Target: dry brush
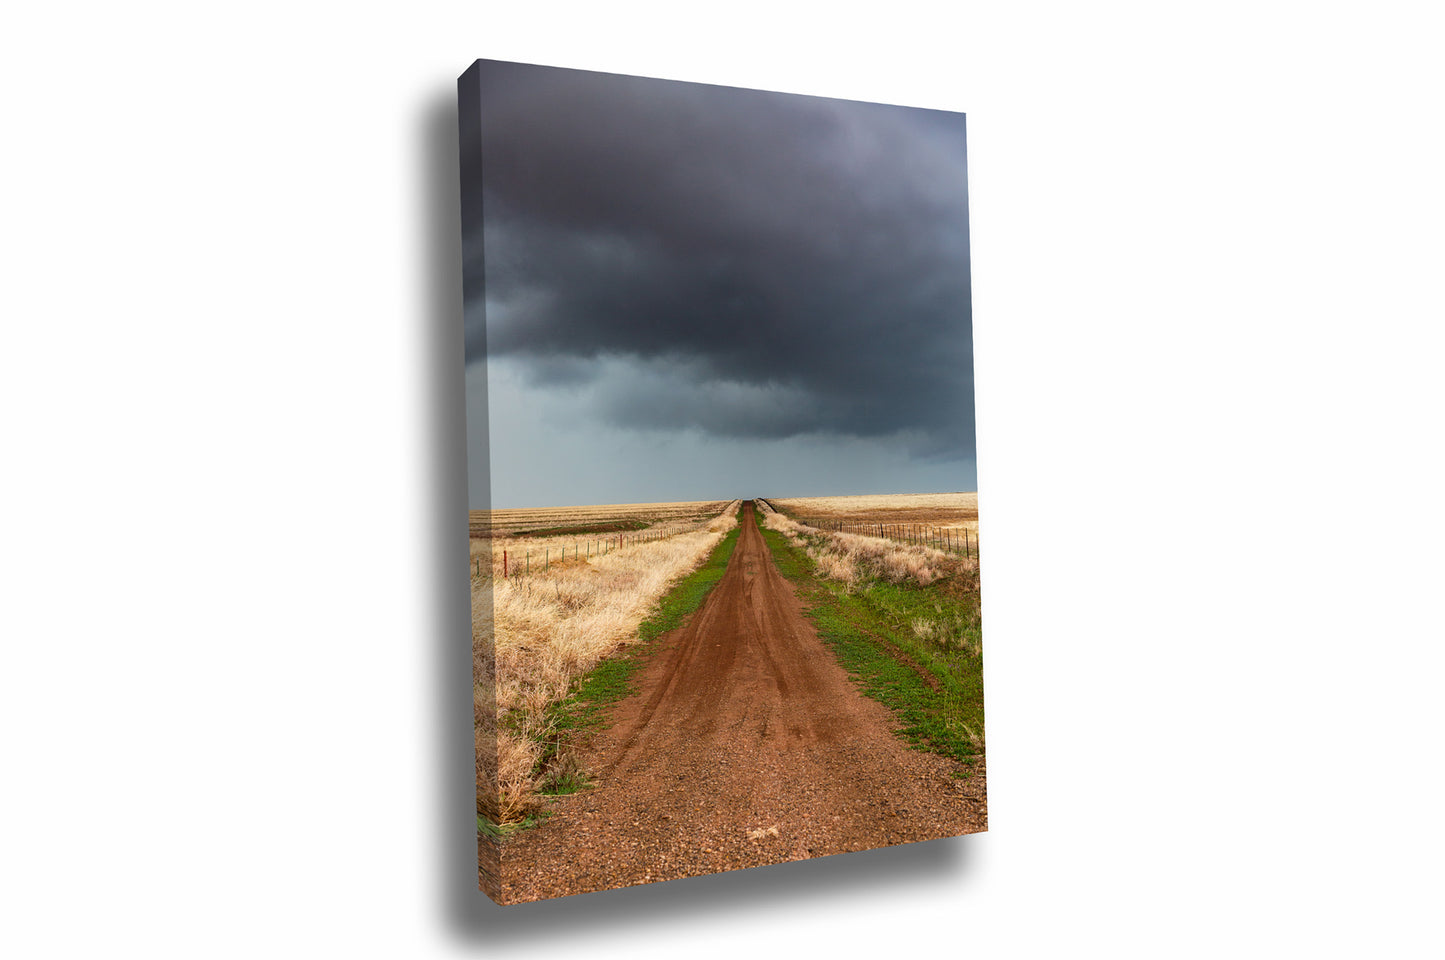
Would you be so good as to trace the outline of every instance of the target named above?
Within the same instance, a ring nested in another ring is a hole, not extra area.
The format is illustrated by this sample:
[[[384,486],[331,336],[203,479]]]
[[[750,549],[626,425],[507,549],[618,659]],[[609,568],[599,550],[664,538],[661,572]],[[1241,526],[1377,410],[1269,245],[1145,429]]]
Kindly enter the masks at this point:
[[[891,539],[860,534],[824,530],[798,522],[764,505],[762,510],[766,526],[787,536],[791,542],[805,550],[816,564],[819,575],[839,582],[850,588],[873,578],[893,583],[912,581],[925,587],[948,574],[977,571],[977,560],[964,558],[929,546],[906,544]]]

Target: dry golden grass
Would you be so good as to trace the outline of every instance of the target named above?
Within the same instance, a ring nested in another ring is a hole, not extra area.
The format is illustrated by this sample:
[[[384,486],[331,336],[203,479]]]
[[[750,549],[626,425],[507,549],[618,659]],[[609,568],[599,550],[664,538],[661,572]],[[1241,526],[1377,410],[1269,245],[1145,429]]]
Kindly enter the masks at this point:
[[[706,529],[724,512],[735,513],[741,501],[722,501],[679,504],[643,504],[617,508],[626,514],[612,520],[589,513],[581,529],[540,535],[521,529],[488,537],[473,536],[470,541],[470,562],[473,579],[493,577],[515,576],[555,570],[558,566],[583,565],[601,557],[682,534]],[[544,525],[533,515],[548,512],[539,510],[513,511],[528,514],[529,529],[556,530],[564,526],[558,519],[569,510],[602,508],[559,508]],[[630,526],[648,523],[644,528],[605,532],[585,529],[611,525],[620,520]],[[698,516],[699,507],[707,507],[709,512]],[[473,511],[474,518],[484,511]]]
[[[819,529],[796,521],[783,514],[764,508],[764,525],[787,536],[816,562],[818,575],[839,582],[850,588],[867,579],[879,579],[894,583],[910,581],[926,586],[951,573],[977,570],[978,561],[924,545],[906,544],[887,538]]]
[[[656,511],[661,519],[652,529],[629,535],[626,545],[613,544],[604,551],[581,547],[581,555],[543,569],[534,554],[531,575],[501,577],[500,540],[494,549],[493,576],[472,577],[476,733],[478,752],[478,813],[501,825],[523,822],[540,805],[536,790],[574,761],[558,748],[547,708],[565,699],[575,682],[613,650],[636,640],[638,626],[674,582],[698,566],[736,521],[739,501],[730,502],[701,522],[686,520],[698,504],[687,504],[689,511]],[[525,547],[572,538],[525,538],[507,542]],[[539,768],[550,747],[549,770]],[[480,559],[474,540],[473,565]]]

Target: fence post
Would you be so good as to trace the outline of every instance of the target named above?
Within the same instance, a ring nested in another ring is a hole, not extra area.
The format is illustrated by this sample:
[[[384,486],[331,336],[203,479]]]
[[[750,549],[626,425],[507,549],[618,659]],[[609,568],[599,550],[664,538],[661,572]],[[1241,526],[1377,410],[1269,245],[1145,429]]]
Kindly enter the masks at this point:
[[[507,552],[504,548],[504,579],[507,575]]]

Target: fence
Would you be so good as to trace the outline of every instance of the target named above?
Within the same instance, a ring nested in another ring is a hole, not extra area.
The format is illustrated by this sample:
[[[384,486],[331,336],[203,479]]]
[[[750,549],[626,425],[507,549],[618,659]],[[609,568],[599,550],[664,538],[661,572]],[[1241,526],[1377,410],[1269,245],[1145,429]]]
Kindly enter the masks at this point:
[[[503,578],[549,572],[552,562],[565,563],[569,556],[575,560],[603,556],[626,548],[664,540],[677,535],[704,529],[719,517],[710,516],[702,519],[689,521],[669,521],[643,530],[586,539],[574,539],[572,544],[563,543],[555,547],[525,548],[521,552],[505,547],[501,549]],[[485,579],[493,574],[491,570],[483,570],[484,564],[480,558],[473,562],[473,577]],[[496,548],[494,539],[492,564],[495,565]],[[534,558],[538,561],[536,570],[532,569]]]
[[[878,537],[912,545],[928,546],[947,552],[962,554],[966,558],[973,558],[978,556],[977,537],[966,528],[961,531],[924,524],[906,524],[830,518],[799,518],[795,521],[823,530]]]

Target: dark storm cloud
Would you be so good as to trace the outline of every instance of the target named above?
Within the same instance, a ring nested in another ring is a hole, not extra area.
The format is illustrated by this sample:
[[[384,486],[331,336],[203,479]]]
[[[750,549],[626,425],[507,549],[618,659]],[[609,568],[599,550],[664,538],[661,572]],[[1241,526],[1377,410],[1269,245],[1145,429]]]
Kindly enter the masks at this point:
[[[665,429],[693,428],[724,436],[775,437],[807,433],[877,436],[914,431],[919,454],[973,456],[972,357],[963,117],[957,114],[511,64],[484,63],[481,84],[484,226],[470,222],[466,246],[468,281],[481,280],[484,235],[486,303],[468,302],[468,356],[475,361],[483,349],[521,364],[535,384],[591,385],[594,414],[617,425]]]

